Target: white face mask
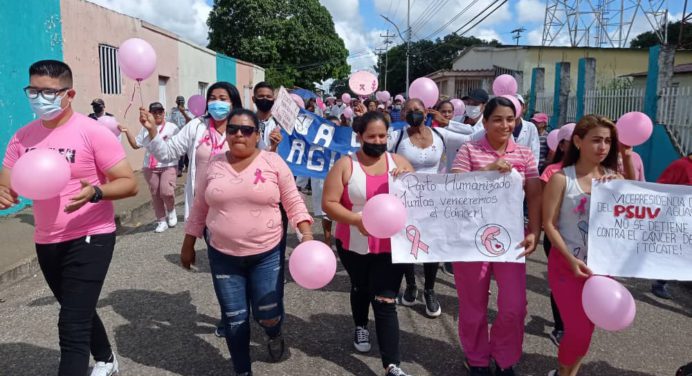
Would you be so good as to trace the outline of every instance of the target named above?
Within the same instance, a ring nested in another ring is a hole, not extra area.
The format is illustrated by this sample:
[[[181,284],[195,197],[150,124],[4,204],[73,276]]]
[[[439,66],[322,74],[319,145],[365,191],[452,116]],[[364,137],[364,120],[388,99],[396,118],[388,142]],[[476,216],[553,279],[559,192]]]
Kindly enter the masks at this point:
[[[52,101],[45,99],[42,95],[38,95],[35,99],[29,99],[30,106],[35,114],[41,119],[47,121],[53,120],[62,114],[64,110],[61,106],[62,99],[68,94],[63,94],[62,96],[58,96]]]
[[[481,114],[481,107],[479,106],[467,106],[465,111],[467,116],[472,119],[474,119],[478,118]]]

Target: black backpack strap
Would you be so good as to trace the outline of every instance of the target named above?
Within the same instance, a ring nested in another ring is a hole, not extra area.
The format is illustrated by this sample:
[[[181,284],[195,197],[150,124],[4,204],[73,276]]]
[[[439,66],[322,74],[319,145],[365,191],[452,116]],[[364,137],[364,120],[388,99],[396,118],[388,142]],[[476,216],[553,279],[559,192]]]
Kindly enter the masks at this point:
[[[397,153],[398,151],[399,146],[403,138],[403,135],[406,130],[406,128],[402,128],[400,132],[399,136],[394,148],[394,153]]]

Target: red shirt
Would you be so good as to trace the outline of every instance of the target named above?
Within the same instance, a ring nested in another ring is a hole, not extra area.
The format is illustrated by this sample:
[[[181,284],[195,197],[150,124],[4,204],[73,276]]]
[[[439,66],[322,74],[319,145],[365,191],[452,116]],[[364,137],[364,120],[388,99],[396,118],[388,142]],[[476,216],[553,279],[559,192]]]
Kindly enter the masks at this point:
[[[684,185],[692,185],[692,159],[688,156],[677,160],[670,164],[658,178],[657,183],[665,184]]]

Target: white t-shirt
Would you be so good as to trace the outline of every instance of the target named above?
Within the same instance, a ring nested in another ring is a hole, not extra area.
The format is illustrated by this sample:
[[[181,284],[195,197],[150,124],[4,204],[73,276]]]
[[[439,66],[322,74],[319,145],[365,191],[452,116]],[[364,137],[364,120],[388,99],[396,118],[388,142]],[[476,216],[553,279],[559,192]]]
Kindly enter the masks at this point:
[[[166,167],[177,166],[178,160],[176,159],[170,161],[166,160],[161,161],[155,160],[149,151],[146,147],[150,141],[148,132],[146,128],[142,127],[138,135],[136,136],[135,141],[138,146],[145,148],[145,152],[143,164],[143,168],[162,168]],[[160,134],[164,141],[176,134],[180,130],[176,124],[171,122],[166,122],[162,125],[157,127],[159,135]]]

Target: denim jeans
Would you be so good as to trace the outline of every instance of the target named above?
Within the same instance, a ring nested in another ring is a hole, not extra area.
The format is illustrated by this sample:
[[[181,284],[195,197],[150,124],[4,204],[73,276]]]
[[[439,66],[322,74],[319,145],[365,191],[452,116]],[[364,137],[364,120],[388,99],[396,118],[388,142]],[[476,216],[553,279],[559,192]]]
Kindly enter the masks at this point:
[[[237,257],[225,254],[208,245],[208,255],[214,287],[222,312],[222,317],[225,327],[226,340],[236,373],[251,372],[251,364],[249,348],[250,342],[250,311],[255,320],[262,326],[269,337],[274,338],[280,334],[284,316],[283,291],[284,256],[279,245],[270,250],[257,255]],[[273,325],[263,322],[277,319],[277,323]]]

